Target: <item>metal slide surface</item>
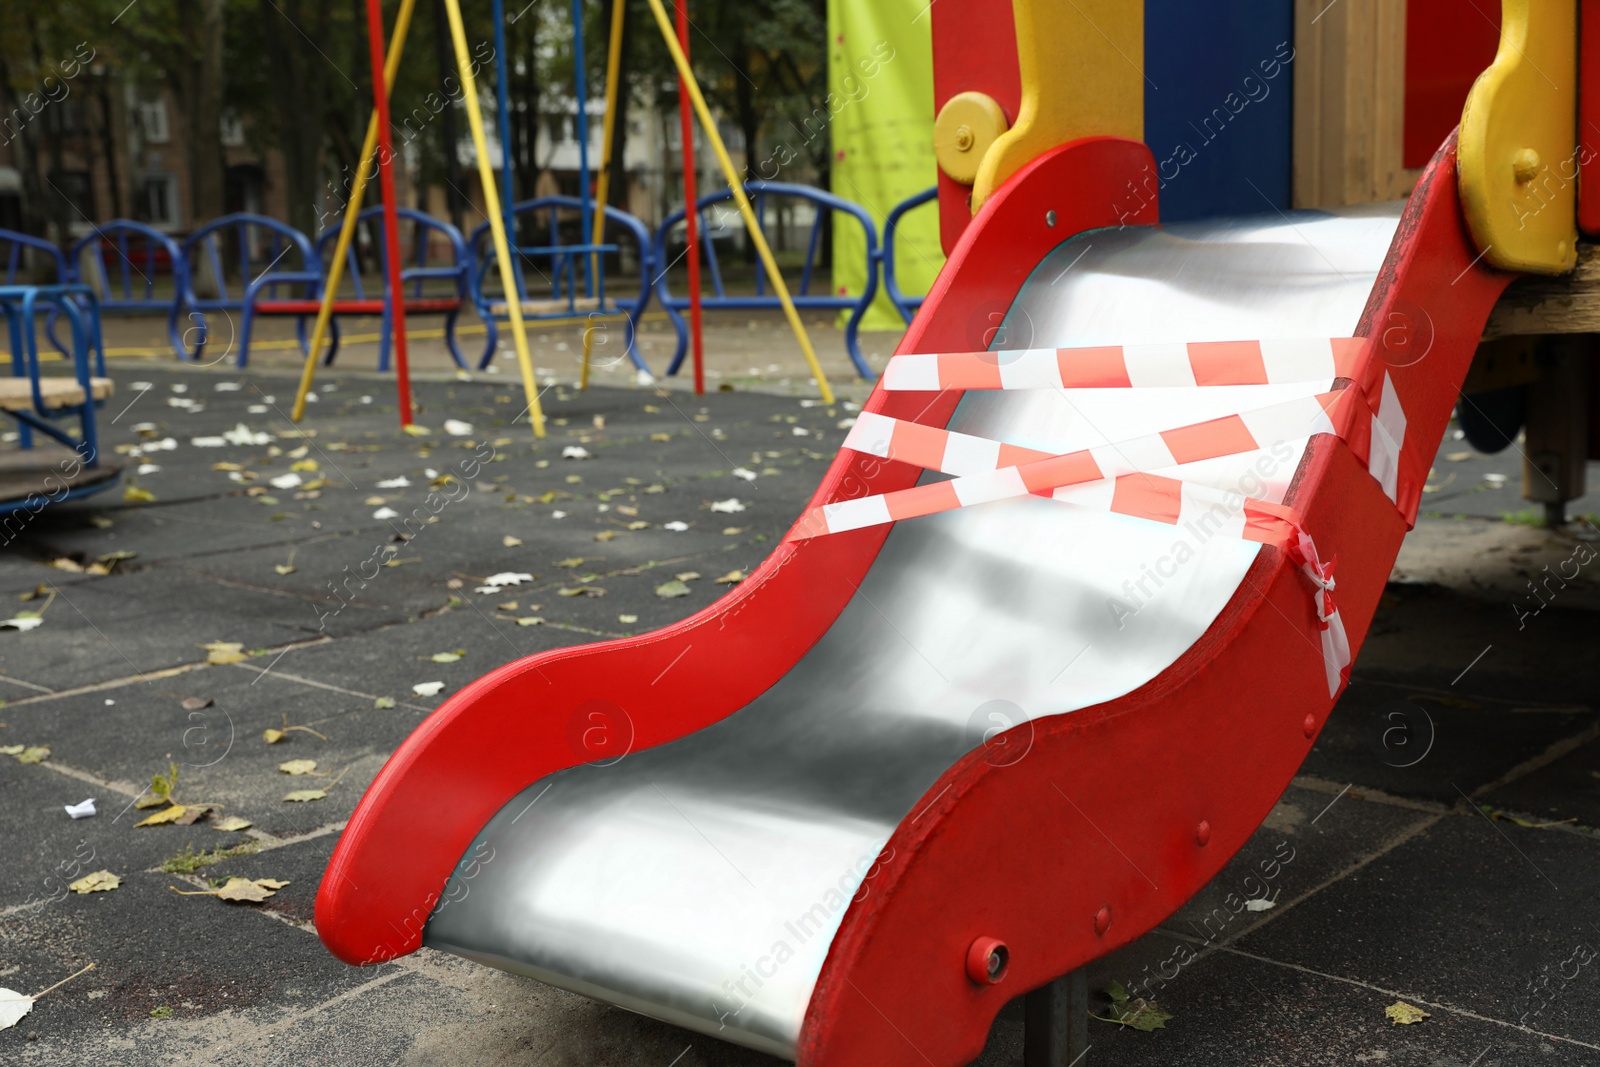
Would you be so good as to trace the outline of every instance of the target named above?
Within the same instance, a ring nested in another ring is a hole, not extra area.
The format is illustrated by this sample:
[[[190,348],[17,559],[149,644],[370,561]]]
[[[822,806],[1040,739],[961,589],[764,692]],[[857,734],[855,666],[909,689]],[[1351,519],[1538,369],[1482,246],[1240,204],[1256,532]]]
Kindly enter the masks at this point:
[[[826,635],[776,684],[745,708],[701,731],[610,764],[570,767],[532,785],[495,815],[467,855],[494,859],[453,875],[425,932],[426,944],[792,1060],[812,990],[850,897],[872,891],[869,870],[890,836],[946,768],[1016,719],[1068,713],[1126,694],[1156,677],[1197,641],[1235,593],[1260,546],[1228,537],[1197,538],[1171,526],[1026,497],[903,522],[892,531],[865,581]],[[996,348],[1344,336],[1352,334],[1398,225],[1398,205],[1084,233],[1061,244],[1033,271],[996,338]],[[949,428],[1055,452],[1088,447],[1323,391],[1327,382],[1252,387],[968,392]],[[1306,447],[1302,439],[1268,450],[1176,467],[1163,473],[1280,501]],[[1178,566],[1173,547],[1184,538],[1196,555]],[[1255,491],[1246,471],[1265,471],[1266,489]]]

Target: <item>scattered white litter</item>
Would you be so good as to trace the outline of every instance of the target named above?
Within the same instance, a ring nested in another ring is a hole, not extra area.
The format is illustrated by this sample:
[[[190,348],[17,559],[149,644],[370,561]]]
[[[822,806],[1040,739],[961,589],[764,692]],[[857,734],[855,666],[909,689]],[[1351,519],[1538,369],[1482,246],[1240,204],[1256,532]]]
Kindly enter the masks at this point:
[[[842,429],[848,429],[855,425],[856,421],[855,417],[846,417],[848,418],[840,419],[836,424],[837,428]]]
[[[731,472],[733,476],[748,481],[754,481],[758,477],[755,472],[743,467],[736,467]]]
[[[426,468],[424,471],[424,476],[430,481],[438,477],[439,473],[436,469],[430,468]]]
[[[137,471],[137,475],[146,475],[155,473],[161,470],[159,465],[151,463],[145,463],[138,466]]]
[[[11,628],[25,632],[42,625],[42,618],[32,616],[28,617],[16,617],[0,621],[0,628]]]
[[[580,460],[590,458],[591,454],[585,449],[580,446],[568,446],[563,449],[562,458],[567,459],[576,459]]]
[[[386,506],[378,509],[373,513],[373,519],[378,520],[386,520],[398,517],[399,513],[393,509]]]
[[[643,370],[638,370],[635,377],[635,384],[640,387],[653,385],[655,381],[654,377],[647,371]]]
[[[1249,912],[1261,912],[1269,910],[1276,906],[1276,901],[1271,899],[1263,898],[1254,898],[1246,901],[1246,907]]]
[[[441,680],[414,684],[412,690],[415,695],[425,697],[430,697],[436,695],[443,690],[444,684]]]
[[[268,413],[269,409],[265,404],[252,404],[247,407],[247,413],[254,414],[264,414]]]
[[[1509,480],[1505,474],[1489,472],[1483,475],[1483,480],[1490,485],[1497,487],[1502,486]]]
[[[319,394],[312,392],[307,394],[305,398],[307,402],[319,402]]]
[[[200,448],[223,447],[229,443],[225,438],[218,436],[207,436],[192,438],[190,442],[191,446]]]
[[[278,489],[289,489],[297,487],[303,484],[303,481],[299,474],[292,472],[269,479],[269,484]]]
[[[726,500],[714,502],[710,505],[710,510],[715,513],[738,513],[746,510],[745,505],[736,498],[730,498]]]
[[[222,435],[227,442],[237,445],[263,445],[268,444],[275,440],[274,436],[263,431],[251,431],[244,423],[238,423],[232,430],[226,431]]]
[[[806,428],[798,425],[791,428],[793,436],[802,437],[809,436],[810,431]]]
[[[95,816],[97,812],[95,806],[95,798],[90,798],[77,804],[63,806],[66,813],[74,820]]]
[[[219,382],[214,385],[215,392],[235,392],[240,391],[242,387],[242,383],[236,382]]]
[[[170,388],[173,393],[182,394],[187,392],[188,388],[187,384],[181,383],[175,383],[170,386]]]
[[[446,419],[443,425],[445,432],[453,436],[464,436],[473,433],[473,425],[468,422],[452,419]]]
[[[515,572],[500,572],[485,579],[485,586],[495,588],[518,585],[525,581],[532,581],[533,575],[529,573]]]
[[[365,405],[366,404],[370,404],[373,402],[373,398],[369,395],[364,395],[360,397],[360,403]]]
[[[203,405],[190,398],[179,396],[167,397],[166,403],[172,407],[187,410],[191,412],[197,412],[203,410]]]
[[[818,406],[821,402],[819,399],[802,399],[798,402],[802,408],[810,408]]]
[[[689,530],[689,525],[682,521],[675,520],[663,524],[663,529],[674,532],[683,532]]]
[[[154,388],[153,383],[145,381],[137,381],[131,384],[132,389],[138,392],[143,392]]]
[[[395,478],[377,482],[375,488],[384,489],[392,489],[405,488],[411,485],[409,479],[404,476],[400,476]]]
[[[567,513],[561,510],[556,510],[551,512],[550,518],[555,519],[562,519],[566,517]]]
[[[159,440],[150,442],[142,445],[143,452],[164,451],[172,451],[177,449],[179,444],[177,440],[171,437],[167,437]]]

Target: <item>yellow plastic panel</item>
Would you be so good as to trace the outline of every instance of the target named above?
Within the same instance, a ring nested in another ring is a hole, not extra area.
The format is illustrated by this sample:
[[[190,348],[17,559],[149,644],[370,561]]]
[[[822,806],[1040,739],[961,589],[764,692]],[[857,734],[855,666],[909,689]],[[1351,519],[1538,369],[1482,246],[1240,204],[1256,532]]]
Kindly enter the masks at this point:
[[[1552,274],[1569,272],[1576,264],[1576,226],[1577,0],[1503,0],[1501,38],[1495,61],[1475,82],[1465,105],[1459,134],[1458,163],[1461,194],[1468,227],[1486,262],[1503,269]]]
[[[1056,146],[1085,136],[1104,135],[1143,140],[1143,0],[1013,0],[1018,42],[1021,96],[1016,123],[992,145],[979,165],[971,205],[975,212],[989,194],[1029,161]]]

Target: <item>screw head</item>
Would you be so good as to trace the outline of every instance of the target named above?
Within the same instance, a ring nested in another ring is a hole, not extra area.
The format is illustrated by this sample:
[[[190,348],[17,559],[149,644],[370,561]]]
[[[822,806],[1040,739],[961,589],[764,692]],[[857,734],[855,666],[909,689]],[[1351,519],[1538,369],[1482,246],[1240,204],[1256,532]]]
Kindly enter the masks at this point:
[[[979,937],[973,941],[968,950],[965,962],[966,971],[970,980],[979,985],[998,984],[1005,976],[1009,962],[1009,950],[1003,941],[990,937]]]
[[[1312,713],[1308,713],[1303,720],[1303,732],[1307,738],[1313,737],[1316,731],[1317,724],[1315,715]]]
[[[975,135],[970,126],[963,124],[957,127],[954,136],[954,144],[957,149],[962,152],[970,151],[975,142]]]
[[[1096,914],[1094,918],[1094,929],[1097,936],[1103,936],[1109,928],[1112,922],[1112,913],[1109,905],[1103,905]]]
[[[1537,176],[1542,165],[1542,161],[1538,152],[1531,148],[1522,148],[1515,152],[1512,160],[1513,172],[1516,182],[1523,184],[1530,182]]]
[[[1048,227],[1055,227],[1057,220],[1057,214],[1053,209],[1046,212],[1045,220]]]
[[[1210,842],[1212,829],[1211,824],[1205,820],[1201,820],[1198,825],[1196,831],[1196,841],[1199,846],[1204,847]]]

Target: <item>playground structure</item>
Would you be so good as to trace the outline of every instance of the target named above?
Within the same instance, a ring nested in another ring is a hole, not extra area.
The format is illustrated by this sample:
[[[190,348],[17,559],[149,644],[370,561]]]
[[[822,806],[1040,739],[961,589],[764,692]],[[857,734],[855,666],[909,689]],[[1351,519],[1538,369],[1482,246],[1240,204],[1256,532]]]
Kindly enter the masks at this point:
[[[98,301],[93,290],[82,286],[20,286],[0,285],[0,312],[5,316],[12,359],[12,376],[0,380],[0,410],[16,424],[19,451],[6,453],[0,461],[0,520],[17,512],[36,513],[49,504],[81,498],[113,487],[120,479],[120,465],[101,456],[95,410],[113,395],[113,384],[107,377],[98,321]],[[40,368],[38,336],[63,319],[70,331],[66,349],[73,363],[71,376],[43,376]],[[64,419],[74,419],[79,427],[76,436],[59,423]]]
[[[380,771],[341,837],[318,896],[317,933],[346,962],[377,963],[430,945],[805,1064],[962,1064],[976,1057],[1001,1006],[1028,993],[1028,1064],[1066,1064],[1082,1057],[1082,964],[1148,932],[1213,877],[1259,825],[1316,739],[1359,651],[1440,441],[1491,322],[1520,335],[1593,329],[1593,291],[1578,234],[1600,234],[1594,182],[1554,181],[1559,160],[1577,159],[1579,115],[1600,115],[1600,10],[1592,2],[1505,0],[1499,54],[1457,103],[1463,118],[1428,160],[1404,204],[1159,224],[1159,163],[1143,141],[1144,5],[1110,0],[976,0],[932,7],[938,138],[976,156],[941,172],[939,204],[949,260],[809,508],[774,554],[734,592],[689,620],[649,635],[531,656],[485,676],[433,713]],[[1542,461],[1558,496],[1581,482],[1585,385],[1558,367],[1568,395],[1560,432]],[[1518,275],[1544,277],[1495,311]]]

